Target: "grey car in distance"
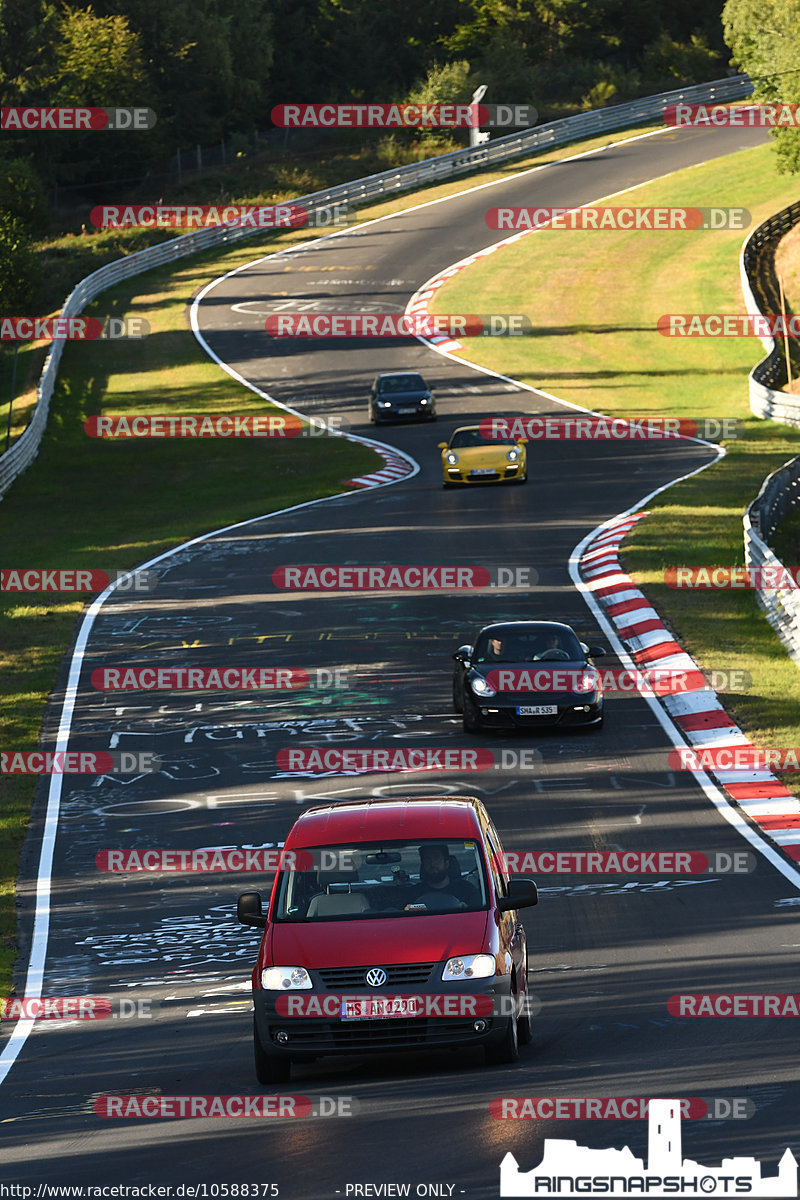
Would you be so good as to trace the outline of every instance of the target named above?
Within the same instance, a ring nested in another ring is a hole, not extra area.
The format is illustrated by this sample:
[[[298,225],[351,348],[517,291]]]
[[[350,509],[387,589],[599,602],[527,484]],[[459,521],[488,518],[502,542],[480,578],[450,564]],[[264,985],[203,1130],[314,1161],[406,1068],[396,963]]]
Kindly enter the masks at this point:
[[[436,420],[435,399],[431,390],[419,373],[406,371],[379,374],[375,379],[371,388],[369,404],[369,419],[376,424],[392,421],[413,420]]]

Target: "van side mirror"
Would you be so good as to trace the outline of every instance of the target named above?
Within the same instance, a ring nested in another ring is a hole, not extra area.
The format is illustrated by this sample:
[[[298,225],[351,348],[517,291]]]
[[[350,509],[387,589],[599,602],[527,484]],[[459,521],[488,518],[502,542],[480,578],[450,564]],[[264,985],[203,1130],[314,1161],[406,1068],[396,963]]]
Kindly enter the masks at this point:
[[[237,902],[237,918],[241,924],[258,928],[265,928],[267,923],[267,916],[263,913],[261,895],[257,892],[248,892],[239,895]]]
[[[527,879],[519,879],[509,881],[507,896],[499,899],[498,908],[502,911],[531,907],[538,904],[538,888],[534,881]]]

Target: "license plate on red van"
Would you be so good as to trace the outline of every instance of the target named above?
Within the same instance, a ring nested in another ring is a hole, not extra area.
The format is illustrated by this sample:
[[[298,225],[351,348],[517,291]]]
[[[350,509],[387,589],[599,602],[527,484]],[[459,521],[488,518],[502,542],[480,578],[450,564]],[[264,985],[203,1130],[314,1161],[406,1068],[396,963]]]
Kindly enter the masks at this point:
[[[368,996],[345,999],[341,1001],[341,1020],[365,1020],[381,1018],[403,1018],[419,1016],[422,1011],[422,1002],[420,997],[387,996],[383,997]]]

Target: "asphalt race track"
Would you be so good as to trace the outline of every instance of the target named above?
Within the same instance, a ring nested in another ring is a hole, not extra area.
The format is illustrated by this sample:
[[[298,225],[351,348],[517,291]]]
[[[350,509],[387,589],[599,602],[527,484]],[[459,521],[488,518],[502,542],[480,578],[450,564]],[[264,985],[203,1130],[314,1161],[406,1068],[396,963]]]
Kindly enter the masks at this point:
[[[451,652],[490,619],[564,618],[586,639],[608,645],[567,573],[569,554],[586,533],[654,489],[710,461],[712,451],[694,444],[531,442],[528,485],[443,490],[436,446],[457,425],[490,415],[564,411],[553,401],[440,356],[420,342],[268,341],[262,323],[272,311],[402,312],[415,289],[442,269],[498,239],[482,218],[492,204],[578,205],[762,139],[764,133],[735,129],[670,131],[481,189],[466,181],[462,194],[249,266],[215,285],[199,305],[199,327],[216,355],[275,400],[402,449],[421,464],[418,475],[392,486],[361,491],[214,534],[159,560],[156,591],[135,599],[116,595],[102,606],[90,630],[76,690],[70,747],[156,753],[162,770],[138,776],[68,777],[64,783],[52,875],[52,909],[43,994],[108,996],[123,1014],[101,1021],[39,1021],[0,1086],[0,1179],[20,1184],[275,1184],[284,1200],[404,1193],[356,1190],[352,1185],[410,1185],[409,1195],[497,1197],[500,1159],[510,1150],[525,1171],[540,1163],[545,1137],[648,1154],[644,1120],[501,1120],[490,1113],[490,1101],[502,1096],[747,1098],[749,1119],[683,1121],[685,1155],[710,1166],[731,1155],[755,1156],[771,1176],[787,1145],[799,1151],[796,1034],[788,1019],[681,1019],[667,1010],[675,992],[792,992],[795,986],[800,890],[759,856],[752,874],[684,876],[538,876],[542,902],[524,915],[530,954],[529,988],[541,1002],[533,1039],[515,1066],[486,1068],[481,1051],[396,1058],[321,1060],[295,1068],[286,1096],[347,1097],[355,1115],[290,1119],[115,1119],[96,1115],[95,1100],[106,1095],[261,1095],[252,1064],[249,977],[259,935],[235,923],[236,894],[268,880],[230,874],[114,874],[97,870],[95,855],[112,848],[276,847],[308,801],[365,794],[471,793],[484,799],[508,849],[730,851],[747,849],[692,779],[668,767],[669,742],[640,696],[608,699],[605,729],[548,735],[468,737],[450,707]],[[531,569],[537,586],[420,592],[299,592],[277,588],[272,572],[293,564],[389,564]],[[265,666],[343,673],[348,686],[289,694],[102,692],[90,680],[98,667],[146,666]],[[470,748],[478,742],[497,756],[491,771],[313,776],[280,771],[275,756],[285,747]],[[366,396],[377,370],[419,369],[438,391],[439,422],[376,430],[366,422]],[[29,940],[47,798],[41,793],[23,864],[23,935]],[[54,734],[67,682],[67,663],[50,711]],[[519,758],[531,746],[538,752],[531,770]]]

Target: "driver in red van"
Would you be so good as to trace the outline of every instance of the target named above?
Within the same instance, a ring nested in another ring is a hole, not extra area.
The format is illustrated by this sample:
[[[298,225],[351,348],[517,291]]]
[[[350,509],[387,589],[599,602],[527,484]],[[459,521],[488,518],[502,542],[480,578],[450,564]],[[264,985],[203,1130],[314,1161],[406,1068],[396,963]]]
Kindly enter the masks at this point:
[[[439,891],[452,896],[470,908],[480,906],[480,895],[476,888],[460,878],[457,869],[453,867],[448,847],[445,843],[429,843],[420,847],[420,883],[415,886],[411,904],[428,892]]]

